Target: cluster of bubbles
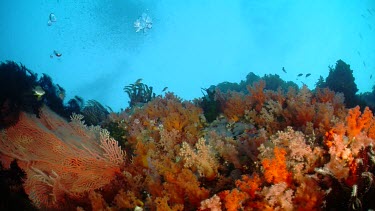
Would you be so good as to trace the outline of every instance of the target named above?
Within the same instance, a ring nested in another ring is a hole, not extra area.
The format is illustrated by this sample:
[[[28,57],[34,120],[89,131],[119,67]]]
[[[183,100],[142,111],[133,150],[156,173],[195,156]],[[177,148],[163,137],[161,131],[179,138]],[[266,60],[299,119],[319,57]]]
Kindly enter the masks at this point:
[[[134,28],[136,29],[136,33],[137,32],[143,31],[144,33],[148,31],[148,30],[152,28],[152,21],[151,17],[150,17],[145,13],[143,13],[134,23]]]
[[[47,25],[50,26],[54,23],[57,22],[57,19],[55,14],[54,13],[50,13],[49,16],[48,20]],[[50,58],[53,58],[54,56],[58,57],[61,57],[62,55],[59,51],[55,50],[54,49],[53,53],[50,54]]]
[[[144,13],[142,13],[142,14],[134,23],[134,27],[137,33],[138,32],[142,31],[144,33],[148,31],[148,30],[152,28],[152,23],[153,25],[152,19],[148,14]],[[57,23],[57,18],[55,14],[54,13],[50,13],[49,16],[47,23],[48,26],[52,26],[56,21]],[[59,51],[55,50],[54,50],[52,54],[50,54],[50,58],[59,57],[63,56],[62,55]]]

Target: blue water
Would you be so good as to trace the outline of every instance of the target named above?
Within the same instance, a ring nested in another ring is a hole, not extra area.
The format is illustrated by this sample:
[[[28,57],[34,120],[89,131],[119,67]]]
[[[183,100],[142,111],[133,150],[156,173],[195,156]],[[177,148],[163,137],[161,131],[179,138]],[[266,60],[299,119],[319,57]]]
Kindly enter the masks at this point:
[[[134,82],[139,78],[143,78],[142,82],[153,87],[157,95],[165,87],[185,99],[191,99],[202,96],[201,89],[224,81],[239,82],[251,71],[261,76],[265,74],[279,74],[283,80],[292,80],[300,84],[305,83],[312,89],[320,74],[325,78],[328,74],[328,66],[334,66],[339,58],[351,65],[360,92],[371,91],[375,80],[375,0],[297,1],[263,1],[245,0],[231,1],[209,0],[204,1],[148,0],[101,0],[95,1],[79,0],[0,0],[0,61],[11,60],[22,63],[28,68],[40,74],[45,72],[52,77],[54,82],[65,88],[67,93],[66,101],[77,94],[87,100],[94,99],[116,110],[126,107],[129,100],[122,87]],[[145,12],[152,20],[152,28],[145,32],[135,32],[134,23]],[[310,78],[296,79],[299,73],[311,73]],[[56,16],[56,21],[49,26],[48,22],[51,12]],[[54,49],[63,55],[59,57],[53,55]],[[287,73],[282,72],[282,67],[286,69]]]

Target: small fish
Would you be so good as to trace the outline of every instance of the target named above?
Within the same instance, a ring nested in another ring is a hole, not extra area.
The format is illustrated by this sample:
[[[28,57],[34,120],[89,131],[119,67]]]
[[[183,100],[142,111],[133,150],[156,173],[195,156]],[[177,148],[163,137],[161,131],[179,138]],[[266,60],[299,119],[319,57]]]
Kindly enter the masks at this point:
[[[56,22],[57,20],[57,19],[54,13],[50,13],[49,18],[50,21],[52,22]]]
[[[363,63],[364,67],[366,67],[366,64],[364,60]]]
[[[360,33],[358,33],[361,40],[363,39],[362,34]]]
[[[285,73],[287,73],[284,67],[282,67],[282,71]]]
[[[303,74],[301,73],[296,76],[299,77],[303,76]]]
[[[164,87],[162,91],[163,92],[165,92],[168,88],[169,87]]]
[[[37,86],[33,89],[33,93],[37,98],[39,101],[45,93],[45,91],[41,88],[43,87]]]
[[[311,74],[312,73],[307,73],[309,74],[306,74],[305,78],[306,76],[306,78],[310,76]]]
[[[358,50],[357,53],[360,57],[361,55],[359,51]]]
[[[55,52],[53,52],[55,56],[60,57],[63,55],[56,50],[53,51]]]
[[[136,80],[135,84],[140,84],[143,79],[141,78],[140,78]]]
[[[55,21],[56,23],[57,19],[54,13],[50,13],[49,18],[47,24],[49,26],[51,26]]]
[[[370,79],[372,79],[372,73],[370,76]]]

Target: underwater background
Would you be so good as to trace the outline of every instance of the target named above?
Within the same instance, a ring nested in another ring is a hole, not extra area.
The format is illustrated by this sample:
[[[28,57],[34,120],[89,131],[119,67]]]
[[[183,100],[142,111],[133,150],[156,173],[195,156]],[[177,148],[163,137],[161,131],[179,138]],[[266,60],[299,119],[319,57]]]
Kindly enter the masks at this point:
[[[222,1],[157,1],[145,0],[81,1],[67,0],[9,1],[1,0],[0,5],[0,47],[0,61],[11,60],[20,62],[36,73],[46,73],[67,90],[67,99],[77,95],[87,99],[95,99],[116,111],[127,106],[128,97],[121,89],[139,78],[153,87],[158,95],[165,86],[181,97],[188,100],[202,96],[201,89],[224,81],[241,82],[250,71],[261,76],[265,74],[278,74],[284,80],[291,80],[302,86],[302,82],[312,88],[321,74],[325,78],[328,74],[328,67],[340,59],[350,64],[360,92],[370,91],[375,78],[370,79],[370,75],[375,71],[375,32],[374,0],[344,1]],[[146,32],[136,32],[134,22],[145,12],[152,20],[152,28]],[[47,22],[51,13],[55,14],[56,22],[49,26]],[[299,73],[311,73],[310,78],[296,78]],[[61,53],[61,57],[49,58],[55,50]],[[282,72],[282,67],[286,69],[287,73]]]
[[[375,210],[375,78],[375,47],[375,1],[144,1],[140,0],[66,1],[62,0],[42,1],[0,1],[0,130],[0,210],[198,210],[202,211],[271,210]]]

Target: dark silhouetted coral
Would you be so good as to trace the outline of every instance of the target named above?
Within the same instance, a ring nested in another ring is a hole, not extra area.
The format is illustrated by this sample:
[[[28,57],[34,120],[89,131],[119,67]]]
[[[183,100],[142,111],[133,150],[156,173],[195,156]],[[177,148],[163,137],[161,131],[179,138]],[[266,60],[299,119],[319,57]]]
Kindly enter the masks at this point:
[[[358,95],[360,101],[364,102],[365,106],[367,106],[372,110],[375,110],[375,84],[372,88],[372,92],[368,92],[362,93]],[[364,107],[364,106],[360,106],[363,107]]]
[[[245,94],[249,93],[247,87],[247,86],[251,86],[254,82],[257,82],[261,80],[265,81],[266,85],[265,89],[270,90],[276,91],[280,88],[285,91],[286,91],[291,87],[298,89],[298,85],[295,83],[291,81],[285,81],[281,79],[279,75],[275,74],[266,74],[262,77],[260,77],[251,71],[246,77],[246,81],[242,80],[238,83],[232,82],[223,82],[216,85],[212,85],[208,88],[211,90],[219,89],[222,93],[226,93],[230,91],[241,92]]]
[[[338,60],[336,64],[335,68],[334,68],[330,66],[329,69],[329,74],[326,79],[325,82],[325,87],[327,87],[336,92],[340,92],[344,94],[345,100],[345,104],[349,107],[353,107],[358,104],[357,103],[358,98],[357,100],[356,94],[358,90],[353,74],[353,70],[350,69],[350,65],[346,64],[343,60]]]
[[[3,167],[1,163],[0,164],[0,210],[21,210],[30,211],[37,210],[36,208],[29,199],[28,196],[25,192],[23,185],[25,178],[26,174],[22,169],[18,167],[17,162],[14,160],[10,165],[9,169]]]
[[[270,90],[276,91],[280,88],[285,91],[289,89],[289,87],[293,87],[294,89],[298,89],[298,85],[296,83],[289,81],[285,81],[281,79],[279,75],[275,74],[265,74],[261,79],[265,81],[266,85],[265,89]]]
[[[205,89],[201,89],[203,90],[207,93],[205,94],[203,93],[204,95],[200,103],[199,103],[201,108],[203,109],[204,115],[207,121],[207,122],[211,122],[215,120],[219,115],[221,113],[221,109],[220,101],[216,100],[215,97],[215,90]]]
[[[18,120],[19,112],[24,111],[37,113],[40,106],[41,106],[41,102],[34,96],[33,89],[38,85],[36,81],[38,75],[29,70],[24,66],[11,61],[8,61],[0,64],[0,128],[6,127],[10,125],[15,124]]]
[[[38,79],[37,74],[28,69],[24,66],[11,61],[9,61],[0,64],[0,128],[4,128],[14,124],[18,121],[19,113],[21,111],[25,111],[29,113],[35,113],[38,117],[40,107],[44,104],[66,119],[69,119],[72,112],[79,113],[82,107],[83,101],[81,98],[77,97],[69,101],[66,107],[63,102],[65,95],[65,90],[57,84],[54,84],[51,77],[45,74]]]
[[[101,125],[101,124],[106,118],[109,113],[107,109],[97,101],[95,100],[89,100],[82,110],[83,111],[81,111],[85,118],[85,123],[88,125]]]

